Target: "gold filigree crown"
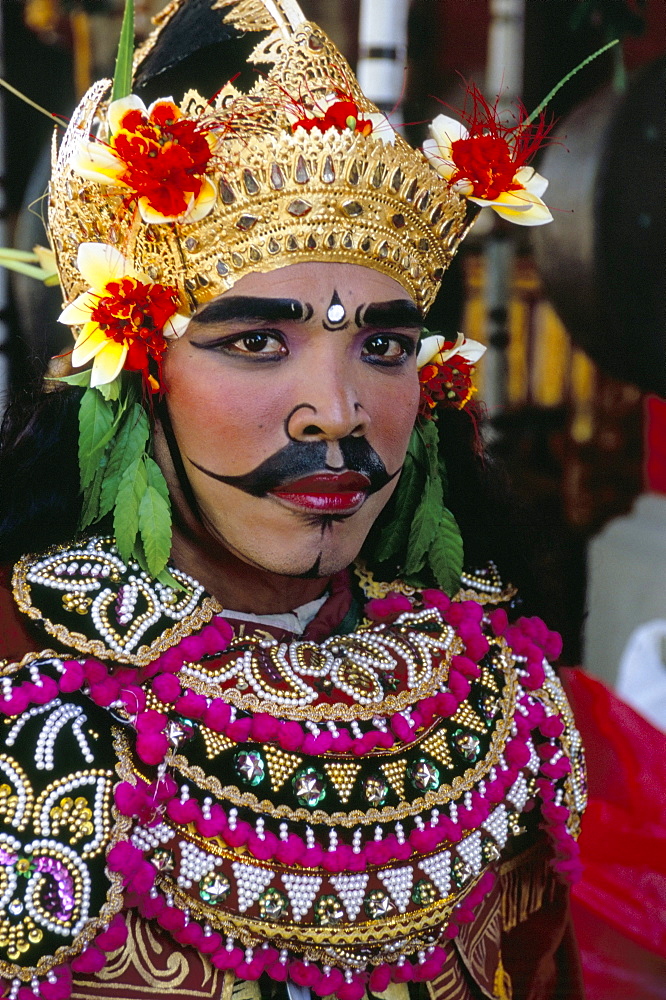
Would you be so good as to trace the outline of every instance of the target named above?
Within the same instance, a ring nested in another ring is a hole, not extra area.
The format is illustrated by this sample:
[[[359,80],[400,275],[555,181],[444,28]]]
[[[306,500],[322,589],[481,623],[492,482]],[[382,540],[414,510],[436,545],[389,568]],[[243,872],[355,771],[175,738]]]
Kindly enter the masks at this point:
[[[190,315],[199,304],[229,289],[244,274],[272,270],[299,261],[329,261],[362,264],[394,277],[424,310],[431,305],[442,277],[472,219],[468,204],[430,165],[421,151],[412,149],[361,92],[352,71],[336,48],[317,26],[307,21],[293,0],[234,0],[220,3],[220,16],[242,31],[269,31],[249,56],[252,63],[269,67],[247,94],[227,83],[212,103],[190,90],[179,107],[184,120],[193,122],[212,148],[205,175],[212,194],[206,215],[194,212],[162,223],[138,211],[138,196],[129,186],[80,170],[81,143],[109,150],[109,81],[97,82],[80,102],[54,160],[50,193],[49,225],[64,294],[69,301],[88,287],[76,263],[80,244],[90,242],[115,246],[135,269],[153,281],[177,289],[182,311]],[[353,127],[328,127],[324,115],[332,100],[352,102],[365,132]],[[161,33],[187,0],[174,0],[159,17],[157,28],[135,55],[135,72],[159,42]]]

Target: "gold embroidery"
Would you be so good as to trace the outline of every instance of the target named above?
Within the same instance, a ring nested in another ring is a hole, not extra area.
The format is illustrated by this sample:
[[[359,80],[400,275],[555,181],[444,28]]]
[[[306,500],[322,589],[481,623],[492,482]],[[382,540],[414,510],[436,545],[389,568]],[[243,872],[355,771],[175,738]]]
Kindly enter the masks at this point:
[[[381,769],[386,777],[389,783],[401,800],[405,800],[405,781],[406,761],[403,759],[381,765]]]
[[[513,996],[511,978],[504,968],[502,963],[501,952],[498,958],[498,963],[493,982],[493,991],[495,1000],[512,1000]]]
[[[422,749],[441,763],[448,769],[453,769],[454,765],[451,756],[448,744],[443,733],[437,732],[422,742]]]
[[[143,986],[140,992],[178,990],[178,997],[216,996],[220,974],[205,958],[192,951],[185,952],[180,946],[173,947],[170,938],[161,939],[148,922],[130,912],[127,919],[129,934],[125,945],[110,956],[105,967],[95,975],[103,982],[123,980],[132,969],[137,974]],[[192,973],[191,960],[201,967],[200,984],[197,988],[188,988],[184,985]],[[132,986],[132,990],[137,990],[137,986]]]
[[[273,791],[278,791],[303,761],[301,757],[291,754],[285,753],[276,747],[267,744],[263,746],[263,750],[271,780],[271,784]]]
[[[342,802],[346,803],[350,798],[357,775],[361,769],[361,765],[349,762],[333,762],[324,764],[324,768],[336,790]]]
[[[191,613],[173,625],[162,629],[158,638],[148,645],[142,645],[133,653],[126,650],[120,651],[111,647],[101,639],[92,639],[44,616],[40,609],[33,604],[31,586],[28,580],[28,574],[37,557],[25,555],[15,564],[12,581],[13,595],[18,608],[32,620],[40,623],[47,633],[69,648],[104,659],[140,666],[146,665],[167,649],[177,644],[185,637],[198,630],[222,610],[217,601],[210,597],[204,597]],[[45,555],[68,551],[66,547],[56,547]],[[99,546],[110,543],[110,539],[97,539]],[[94,561],[95,553],[91,552],[90,559]],[[100,547],[100,558],[104,553]],[[115,593],[109,600],[116,597]]]

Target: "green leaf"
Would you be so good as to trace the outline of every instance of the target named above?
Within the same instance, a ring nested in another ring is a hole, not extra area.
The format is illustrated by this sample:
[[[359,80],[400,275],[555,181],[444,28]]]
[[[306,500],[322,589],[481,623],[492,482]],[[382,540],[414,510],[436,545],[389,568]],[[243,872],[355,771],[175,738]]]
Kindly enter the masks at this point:
[[[131,558],[139,528],[139,510],[142,498],[147,488],[147,476],[145,466],[145,454],[141,455],[128,465],[120,480],[114,511],[114,532],[118,550],[123,560],[127,563]]]
[[[148,457],[146,462],[147,478],[148,484],[158,492],[168,504],[169,502],[169,494],[168,487],[161,470],[157,464],[152,458]]]
[[[464,557],[462,537],[457,523],[453,515],[447,508],[442,508],[441,519],[429,552],[429,563],[438,586],[451,596],[457,591],[460,585],[460,576],[462,572]]]
[[[88,369],[68,376],[57,376],[53,377],[47,376],[44,378],[49,381],[56,381],[78,386],[90,387],[91,369]]]
[[[165,568],[170,554],[171,546],[171,517],[169,503],[156,488],[148,484],[140,502],[139,511],[139,530],[148,568],[151,575],[155,576]]]
[[[533,111],[525,121],[521,123],[521,129],[525,129],[533,122],[549,103],[562,87],[586,66],[609,49],[615,46],[619,43],[620,39],[616,38],[603,46],[582,61],[559,81]]]
[[[118,376],[110,382],[96,387],[105,400],[110,401],[118,400],[120,395],[121,380]]]
[[[82,491],[91,482],[97,470],[104,450],[114,432],[114,410],[96,389],[88,388],[82,397],[79,409],[79,463]]]
[[[421,571],[427,563],[430,550],[435,541],[440,521],[443,502],[441,483],[437,477],[429,476],[422,499],[414,514],[407,547],[407,557],[404,568],[405,575],[411,576]]]
[[[425,476],[423,470],[416,464],[412,455],[408,451],[404,462],[396,492],[393,518],[379,532],[373,556],[378,562],[386,562],[399,559],[405,547],[405,542],[408,537],[413,515],[423,488]]]
[[[82,508],[79,525],[82,530],[99,520],[103,516],[100,510],[100,494],[104,476],[105,457],[104,456],[92,480],[84,491]]]
[[[129,466],[143,455],[149,435],[148,417],[140,404],[134,402],[124,415],[111,447],[101,492],[100,503],[100,516],[103,516],[113,508],[121,479]]]
[[[134,5],[133,0],[126,0],[125,7],[118,48],[111,97],[112,101],[126,97],[131,93],[132,85],[132,69],[134,49]]]

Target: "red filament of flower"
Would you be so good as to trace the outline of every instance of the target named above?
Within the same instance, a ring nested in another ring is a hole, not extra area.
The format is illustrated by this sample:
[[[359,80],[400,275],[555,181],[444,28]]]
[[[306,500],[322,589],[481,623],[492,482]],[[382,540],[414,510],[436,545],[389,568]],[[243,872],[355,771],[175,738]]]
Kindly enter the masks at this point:
[[[130,276],[106,283],[106,294],[100,297],[98,303],[91,312],[91,319],[99,325],[109,339],[129,347],[124,367],[129,370],[143,371],[146,378],[150,359],[156,362],[159,371],[166,346],[163,330],[167,322],[178,309],[177,289],[154,283],[145,283]]]
[[[130,110],[121,118],[121,130],[112,137],[111,146],[127,168],[119,178],[140,197],[146,197],[151,208],[165,216],[179,216],[187,210],[191,197],[196,198],[200,193],[205,173],[212,153],[207,137],[208,131],[198,123],[182,117],[175,107],[165,102],[156,106],[149,117],[139,109]]]
[[[451,180],[451,184],[462,179],[469,180],[473,186],[473,196],[493,201],[503,192],[519,189],[523,186],[513,181],[517,168],[507,141],[502,137],[487,134],[457,140],[452,143],[452,159],[457,169]]]
[[[474,84],[470,84],[466,93],[472,104],[471,109],[466,106],[459,114],[468,131],[467,137],[452,142],[452,158],[457,170],[450,181],[467,180],[473,184],[473,196],[493,201],[503,192],[522,189],[522,185],[514,181],[515,173],[528,163],[545,141],[553,126],[553,122],[548,123],[542,113],[529,127],[524,124],[528,116],[525,108],[520,103],[516,107],[515,120],[511,123],[502,120],[498,107],[498,100],[491,106]]]

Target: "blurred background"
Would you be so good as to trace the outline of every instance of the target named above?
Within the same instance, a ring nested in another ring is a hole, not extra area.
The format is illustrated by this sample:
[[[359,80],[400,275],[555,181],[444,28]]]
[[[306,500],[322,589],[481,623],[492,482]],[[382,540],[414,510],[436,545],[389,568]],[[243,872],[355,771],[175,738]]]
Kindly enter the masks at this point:
[[[601,678],[657,728],[644,730],[610,707],[602,748],[604,822],[597,827],[604,852],[617,841],[619,854],[577,893],[578,919],[590,999],[621,1000],[666,997],[666,898],[663,770],[642,773],[653,807],[655,871],[640,874],[634,869],[636,814],[608,820],[610,743],[622,727],[633,732],[636,746],[652,745],[651,767],[655,769],[662,730],[666,730],[666,378],[666,246],[663,157],[665,148],[666,2],[654,0],[300,0],[305,12],[332,36],[359,74],[362,87],[414,144],[424,141],[427,122],[441,112],[456,116],[471,80],[492,100],[501,93],[500,110],[521,101],[530,112],[565,74],[612,38],[621,42],[578,73],[548,106],[557,123],[535,166],[551,181],[546,197],[556,222],[534,230],[505,224],[486,209],[449,271],[428,325],[454,337],[457,329],[490,348],[478,372],[478,389],[489,414],[483,431],[491,452],[507,465],[517,501],[537,526],[532,541],[538,573],[545,585],[549,624],[564,634],[564,661]],[[92,80],[111,74],[124,0],[2,0],[1,75],[42,107],[66,117]],[[2,207],[0,244],[27,250],[46,243],[43,220],[52,128],[49,120],[0,90],[0,167]],[[0,270],[0,397],[44,368],[49,357],[68,347],[69,331],[57,325],[60,290]],[[137,38],[144,38],[164,0],[135,0]],[[642,909],[621,893],[641,879]],[[623,874],[611,892],[610,870]],[[641,770],[638,757],[628,770]]]
[[[545,581],[550,623],[564,634],[566,663],[589,661],[590,668],[613,683],[633,620],[621,627],[609,653],[610,618],[584,624],[591,542],[613,519],[630,511],[641,493],[662,489],[666,475],[659,449],[662,406],[648,394],[666,394],[663,159],[666,4],[661,0],[303,0],[302,8],[334,38],[359,73],[362,86],[416,145],[425,137],[425,123],[441,112],[453,114],[464,104],[467,80],[507,107],[519,99],[531,111],[562,76],[611,38],[622,42],[579,72],[555,97],[548,110],[556,119],[555,131],[536,165],[551,180],[547,199],[556,223],[535,230],[503,224],[491,211],[484,212],[448,274],[428,326],[452,334],[459,329],[490,347],[478,374],[479,394],[488,408],[487,443],[508,466],[517,499],[537,515],[536,552],[540,577]],[[66,116],[92,81],[112,71],[124,0],[4,0],[2,7],[2,76],[44,108]],[[28,250],[47,241],[42,223],[52,127],[49,120],[6,92],[0,92],[4,213],[0,243]],[[41,286],[29,278],[3,273],[0,393],[27,377],[67,344],[68,331],[54,322],[60,308],[59,289]],[[146,36],[162,0],[135,0],[137,38]],[[664,590],[654,582],[652,604],[660,605]]]

